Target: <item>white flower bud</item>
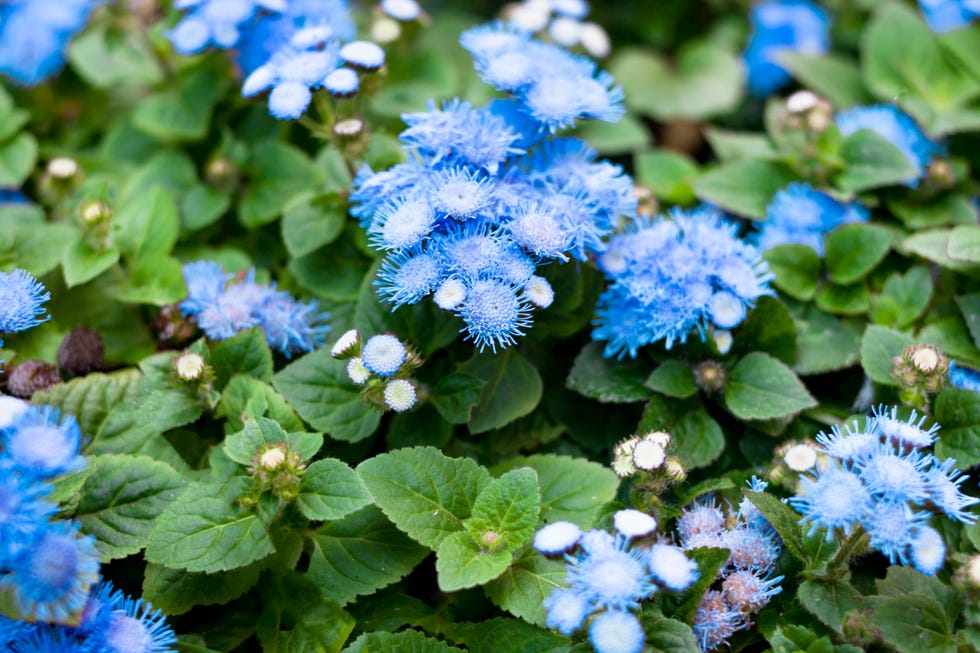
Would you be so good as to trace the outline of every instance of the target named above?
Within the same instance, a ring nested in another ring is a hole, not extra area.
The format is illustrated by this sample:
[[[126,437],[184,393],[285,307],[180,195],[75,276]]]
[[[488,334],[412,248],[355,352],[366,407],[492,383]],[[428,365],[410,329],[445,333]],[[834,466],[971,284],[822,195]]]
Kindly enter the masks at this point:
[[[286,457],[285,453],[280,447],[273,447],[261,454],[259,462],[264,468],[271,471],[276,469],[285,461]]]
[[[194,352],[189,352],[179,355],[176,361],[175,366],[178,376],[185,381],[192,381],[198,379],[201,375],[205,366],[205,362],[202,356]]]

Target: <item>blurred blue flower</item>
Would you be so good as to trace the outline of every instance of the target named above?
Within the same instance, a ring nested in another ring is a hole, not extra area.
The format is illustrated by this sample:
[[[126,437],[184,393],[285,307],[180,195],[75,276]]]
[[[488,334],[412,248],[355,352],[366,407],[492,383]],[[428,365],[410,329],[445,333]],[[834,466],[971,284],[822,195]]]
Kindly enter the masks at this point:
[[[831,20],[826,12],[814,3],[803,0],[766,0],[755,5],[749,14],[753,31],[743,57],[747,72],[749,89],[758,97],[768,97],[791,81],[791,76],[779,60],[780,55],[787,53],[798,53],[810,55],[821,55],[829,49]]]
[[[86,25],[91,11],[103,0],[9,0],[0,4],[0,72],[19,84],[33,86],[58,73],[64,65],[64,51],[71,38]]]
[[[297,301],[287,293],[276,289],[275,284],[261,285],[254,283],[254,269],[242,278],[233,280],[215,263],[202,261],[186,264],[183,269],[185,282],[190,294],[180,305],[185,315],[192,316],[209,338],[217,340],[226,339],[247,328],[258,327],[263,331],[270,346],[288,356],[297,353],[311,351],[322,344],[329,327],[323,323],[329,315],[319,312],[316,300],[305,303]]]
[[[942,536],[933,528],[926,526],[920,526],[909,542],[909,557],[912,564],[919,572],[928,575],[935,575],[944,563],[946,554],[946,547]]]
[[[22,269],[16,269],[10,273],[0,272],[0,333],[13,333],[25,330],[37,325],[49,318],[43,317],[46,311],[41,305],[50,299],[50,295],[40,283],[31,275]]]
[[[44,500],[51,490],[51,486],[31,475],[20,474],[9,461],[0,459],[0,519],[0,569],[7,567],[12,559],[18,555],[35,540],[40,529],[47,525],[47,521],[56,511],[56,506]]]
[[[815,190],[809,184],[793,183],[775,194],[766,209],[766,221],[758,224],[757,245],[762,251],[783,244],[799,244],[809,246],[822,256],[824,236],[840,225],[857,222],[867,222],[870,213],[867,208],[855,202],[841,203],[825,193]]]
[[[950,384],[955,387],[976,392],[980,392],[980,371],[957,364],[955,361],[950,361],[950,366],[948,374],[948,379]]]
[[[174,9],[188,12],[167,36],[181,54],[194,54],[211,45],[221,48],[229,48],[236,45],[241,35],[240,28],[246,23],[254,19],[259,11],[282,12],[287,8],[287,0],[174,0]]]
[[[274,54],[268,62],[255,69],[244,81],[242,91],[243,97],[251,97],[269,90],[269,108],[272,115],[280,119],[296,119],[304,113],[312,100],[312,91],[322,86],[327,75],[336,69],[340,63],[338,44],[330,39],[310,48],[302,49],[287,45]]]
[[[638,618],[629,612],[614,610],[610,610],[600,614],[593,619],[589,627],[589,638],[596,653],[640,653],[643,649],[645,641],[645,632]]]
[[[910,163],[917,168],[917,173],[906,181],[911,185],[915,185],[918,179],[924,175],[927,167],[937,155],[942,153],[944,148],[932,140],[925,134],[911,117],[893,105],[875,105],[864,107],[857,107],[836,113],[836,124],[842,135],[846,137],[861,130],[869,130],[875,132],[898,148]]]
[[[100,635],[93,635],[90,639],[102,640],[106,653],[169,653],[177,640],[176,636],[160,610],[155,610],[141,599],[134,599],[126,596],[117,590],[113,597],[114,604],[105,629]]]
[[[689,211],[673,210],[668,218],[635,221],[627,232],[613,237],[597,262],[612,283],[599,299],[593,340],[606,340],[605,356],[636,356],[641,347],[661,340],[669,350],[676,342],[684,343],[691,332],[697,331],[704,339],[712,326],[725,329],[737,325],[760,296],[773,293],[768,285],[772,276],[756,248],[738,239],[736,226],[724,220],[718,212],[707,207]]]
[[[933,31],[941,33],[950,31],[964,27],[980,16],[980,3],[975,0],[919,0],[920,7],[926,22]]]
[[[709,590],[702,598],[692,619],[692,628],[700,650],[706,652],[724,645],[735,632],[748,626],[749,622],[744,612],[730,605],[722,592],[715,590]]]
[[[0,187],[0,205],[5,204],[23,204],[29,202],[28,198],[20,191],[16,189],[4,188]]]
[[[3,446],[3,458],[21,474],[43,479],[84,468],[85,460],[79,453],[82,436],[75,418],[70,415],[60,416],[59,410],[50,406],[32,406],[17,416],[10,425],[0,430],[0,440]]]

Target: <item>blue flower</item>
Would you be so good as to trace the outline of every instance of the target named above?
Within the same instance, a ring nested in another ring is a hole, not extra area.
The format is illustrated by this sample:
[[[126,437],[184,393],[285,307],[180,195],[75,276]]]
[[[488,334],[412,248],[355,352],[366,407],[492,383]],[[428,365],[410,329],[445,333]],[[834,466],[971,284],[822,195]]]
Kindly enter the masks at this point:
[[[42,305],[50,299],[50,295],[40,283],[31,275],[22,269],[16,269],[10,273],[0,272],[0,333],[12,333],[22,331],[37,325],[49,318],[44,317],[45,311]]]
[[[286,9],[287,4],[286,0],[175,0],[174,5],[175,9],[189,12],[167,36],[180,54],[194,54],[212,45],[222,48],[229,48],[234,46],[240,38],[240,28],[260,11],[280,12]]]
[[[669,590],[678,591],[683,591],[696,582],[700,575],[696,562],[687,557],[681,548],[666,544],[655,544],[649,550],[647,558],[648,567],[655,580]]]
[[[523,335],[523,330],[530,326],[530,314],[529,307],[514,286],[503,281],[492,279],[479,279],[469,288],[459,310],[460,315],[466,323],[467,339],[472,339],[479,349],[489,346],[495,353],[498,346],[504,348],[515,344],[515,336]]]
[[[304,113],[312,100],[312,90],[321,87],[327,75],[338,68],[340,61],[338,44],[330,39],[313,47],[302,49],[288,45],[276,52],[268,62],[254,70],[243,82],[242,97],[251,97],[266,91],[270,91],[268,104],[271,115],[281,119],[296,119]]]
[[[865,486],[876,499],[920,503],[926,499],[926,489],[924,475],[925,468],[930,464],[930,459],[915,450],[907,452],[896,452],[893,446],[882,444],[866,453],[855,462],[854,470],[860,477]]]
[[[724,221],[715,210],[703,208],[687,212],[675,210],[670,213],[671,219],[639,220],[626,233],[615,236],[599,259],[599,266],[613,282],[600,298],[592,339],[608,341],[605,356],[636,356],[640,347],[661,340],[669,350],[675,342],[684,342],[693,330],[704,338],[712,326],[725,329],[736,326],[759,297],[772,292],[768,285],[771,276],[757,249],[736,238],[736,226]]]
[[[414,303],[433,292],[443,275],[440,261],[433,255],[418,250],[409,250],[386,258],[378,275],[377,285],[380,295],[392,303],[395,308],[402,305]]]
[[[765,250],[784,244],[799,244],[809,246],[822,256],[824,235],[841,225],[856,222],[867,222],[869,211],[859,203],[840,203],[825,193],[813,189],[809,184],[793,183],[775,194],[766,209],[766,221],[760,224],[756,242],[760,249]]]
[[[722,535],[720,541],[721,547],[729,549],[730,553],[727,565],[736,570],[748,570],[761,573],[767,572],[773,569],[781,553],[781,543],[778,536],[770,526],[764,530],[752,527],[744,522],[734,528],[726,530]]]
[[[803,0],[767,0],[754,6],[749,16],[753,30],[743,58],[747,70],[749,87],[752,93],[760,97],[767,97],[790,82],[791,77],[779,60],[780,55],[787,53],[797,53],[816,55],[826,53],[830,44],[830,19],[824,10],[813,3]]]
[[[112,612],[105,631],[102,635],[106,653],[167,653],[173,650],[171,646],[176,643],[176,636],[160,610],[155,610],[141,599],[120,596],[116,600],[117,606]]]
[[[69,414],[59,420],[59,410],[50,406],[32,407],[24,412],[9,426],[0,430],[0,441],[3,445],[3,457],[22,474],[45,478],[77,470],[84,466],[85,462],[79,451],[82,436],[75,418]]]
[[[23,634],[21,639],[12,642],[9,649],[4,649],[12,653],[90,653],[83,643],[78,642],[69,629],[40,626],[36,626]]]
[[[931,445],[936,439],[939,429],[939,425],[935,423],[927,430],[921,428],[927,417],[926,415],[918,416],[914,409],[908,420],[902,420],[898,418],[898,407],[894,406],[889,409],[882,405],[873,410],[873,419],[877,429],[886,440],[899,447],[910,447],[918,449]]]
[[[899,562],[904,565],[908,563],[909,547],[915,534],[928,518],[928,514],[913,511],[907,502],[887,499],[876,503],[873,511],[865,515],[861,522],[870,537],[870,546],[876,549],[889,558],[890,563]]]
[[[950,361],[950,366],[948,374],[948,379],[950,384],[955,387],[976,392],[980,392],[980,371],[957,364],[955,361]]]
[[[768,604],[772,597],[781,592],[782,588],[779,584],[785,577],[779,576],[767,578],[755,571],[745,570],[739,570],[726,575],[722,585],[722,592],[726,603],[747,616],[760,610]]]
[[[913,566],[920,572],[927,575],[935,575],[944,564],[946,552],[945,542],[940,534],[934,528],[923,526],[917,529],[909,544],[909,556]]]
[[[728,639],[738,630],[747,627],[748,623],[746,615],[741,611],[729,605],[722,593],[715,590],[709,590],[702,598],[693,617],[692,629],[701,651],[710,651],[726,643]]]
[[[288,294],[275,288],[275,284],[261,285],[254,283],[254,269],[242,279],[234,281],[214,262],[187,263],[183,269],[185,281],[189,291],[188,297],[180,303],[182,311],[193,318],[209,338],[217,340],[227,339],[244,330],[254,327],[261,328],[269,345],[288,356],[297,353],[311,351],[322,344],[329,327],[324,323],[329,315],[318,311],[317,301],[300,303]]]
[[[407,352],[401,341],[395,336],[385,334],[373,336],[364,344],[361,354],[363,364],[372,372],[382,377],[388,377],[395,374],[406,360]]]
[[[927,137],[912,118],[892,105],[876,105],[864,107],[857,107],[837,113],[836,124],[842,135],[846,137],[861,130],[873,131],[894,145],[917,170],[916,174],[905,181],[911,185],[915,184],[918,178],[922,177],[927,166],[931,163],[935,156],[943,152],[943,147]]]
[[[12,0],[0,4],[0,74],[5,74],[16,83],[33,86],[58,73],[64,65],[64,51],[72,36],[84,27],[93,8],[103,0],[61,0],[54,2],[47,0]]]
[[[856,420],[849,424],[841,425],[834,425],[830,433],[821,432],[816,436],[816,440],[821,446],[821,450],[831,457],[846,462],[852,462],[873,451],[881,440],[881,433],[877,421],[868,421],[864,429],[860,428]]]
[[[93,537],[79,535],[77,525],[67,522],[54,522],[48,527],[29,548],[25,549],[12,563],[11,572],[0,580],[0,589],[11,592],[14,604],[20,613],[32,619],[43,621],[67,622],[75,614],[82,610],[85,605],[91,585],[98,580],[99,560]]]
[[[973,20],[980,17],[980,5],[974,0],[919,0],[919,4],[926,22],[932,31],[942,33],[966,27]]]
[[[599,614],[591,623],[589,629],[589,638],[596,653],[641,653],[645,642],[645,632],[637,617],[627,611],[611,610]]]
[[[24,204],[29,202],[28,198],[23,193],[16,189],[4,188],[0,187],[0,205],[5,204]]]
[[[964,494],[961,490],[961,486],[969,478],[963,475],[961,471],[955,468],[956,460],[950,459],[941,462],[932,457],[933,466],[924,473],[925,487],[929,502],[948,517],[956,521],[971,524],[977,520],[977,515],[967,510],[970,506],[980,503],[980,499]]]
[[[720,538],[725,528],[726,520],[724,514],[712,500],[701,500],[693,503],[682,511],[681,515],[677,522],[677,530],[682,544],[685,549],[697,548],[703,546],[709,546],[720,547]]]
[[[0,569],[8,566],[9,562],[34,542],[39,531],[47,526],[47,521],[57,510],[56,506],[44,500],[51,490],[50,486],[30,475],[22,475],[7,461],[0,459]]]
[[[790,499],[790,505],[803,515],[801,523],[810,523],[810,535],[822,527],[827,529],[826,538],[828,542],[833,539],[834,531],[839,528],[846,534],[850,533],[856,523],[867,515],[872,506],[872,496],[858,476],[849,470],[831,467],[820,471],[816,479],[801,476],[799,494]]]

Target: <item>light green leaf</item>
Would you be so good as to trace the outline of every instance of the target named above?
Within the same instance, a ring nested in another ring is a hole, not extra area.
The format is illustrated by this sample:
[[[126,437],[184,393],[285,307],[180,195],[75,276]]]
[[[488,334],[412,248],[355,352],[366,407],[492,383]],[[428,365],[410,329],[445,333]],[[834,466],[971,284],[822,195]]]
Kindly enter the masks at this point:
[[[449,592],[485,584],[501,575],[510,565],[512,554],[507,550],[486,551],[466,532],[457,532],[451,534],[441,542],[437,549],[436,568],[439,586],[442,591]]]
[[[796,178],[791,171],[783,165],[756,159],[739,159],[724,163],[702,175],[695,183],[694,192],[701,200],[713,203],[726,210],[753,219],[760,220],[765,217],[766,207],[774,194]]]
[[[66,250],[62,264],[64,277],[66,284],[69,288],[86,283],[96,277],[116,263],[120,257],[120,251],[113,247],[98,251],[83,241],[77,241]]]
[[[270,419],[260,417],[249,419],[245,424],[243,429],[226,437],[223,443],[223,448],[227,456],[232,460],[242,465],[250,464],[256,453],[263,446],[282,442],[288,444],[292,450],[298,453],[304,461],[309,459],[318,452],[322,445],[324,439],[320,433],[287,433],[279,423]]]
[[[762,352],[754,352],[745,356],[730,373],[725,385],[725,404],[740,419],[769,419],[786,416],[817,405],[813,397],[792,370],[780,361]]]
[[[876,325],[869,325],[862,338],[861,347],[861,362],[866,374],[874,381],[886,385],[898,386],[899,382],[890,375],[893,368],[893,358],[901,355],[903,348],[915,342],[912,337],[904,333]]]
[[[36,139],[30,134],[25,132],[4,143],[0,143],[0,187],[17,188],[21,186],[33,170],[37,159],[38,151],[38,145]]]
[[[654,151],[637,154],[635,158],[636,175],[639,182],[643,185],[649,187],[657,198],[676,204],[689,204],[695,200],[691,187],[698,174],[698,168],[693,160],[684,155],[668,151]]]
[[[463,526],[480,548],[486,551],[502,549],[509,552],[515,551],[530,539],[538,522],[541,498],[537,475],[534,469],[525,467],[509,471],[493,481],[479,493],[473,507],[471,517],[463,522]]]
[[[819,56],[790,52],[783,52],[777,57],[804,86],[830,101],[839,109],[846,109],[856,105],[871,104],[871,97],[865,89],[860,70],[853,60],[833,53]]]
[[[796,299],[803,301],[809,301],[815,294],[821,269],[821,261],[819,256],[812,247],[796,244],[787,244],[771,248],[764,252],[764,258],[768,262],[770,269],[775,276],[774,283],[778,289]]]
[[[358,474],[342,461],[331,458],[314,461],[303,474],[297,499],[297,505],[303,515],[313,520],[322,521],[339,519],[371,503],[372,497]]]
[[[234,374],[246,375],[267,383],[273,379],[273,358],[263,331],[258,328],[251,328],[241,332],[228,339],[209,344],[211,354],[209,363],[214,368],[216,376],[215,384],[218,389],[224,388]]]
[[[123,252],[137,261],[148,256],[169,254],[177,240],[180,225],[176,205],[171,194],[160,187],[154,187],[121,208],[113,218],[113,225],[118,228],[114,233],[113,243]]]
[[[483,589],[495,605],[532,624],[544,626],[546,614],[541,602],[555,589],[563,586],[566,573],[565,562],[546,558],[533,551],[526,556],[514,562],[503,574],[486,585]]]
[[[954,458],[957,462],[957,467],[966,468],[980,463],[980,393],[953,387],[949,387],[940,392],[935,401],[935,420],[942,425],[935,448],[935,454],[939,459]]]
[[[863,279],[882,261],[889,251],[893,238],[892,233],[886,229],[872,225],[856,223],[840,226],[828,234],[825,239],[825,256],[827,268],[831,280],[840,285],[848,285]]]
[[[858,192],[880,187],[905,183],[918,178],[919,169],[899,149],[883,136],[869,130],[860,130],[845,138],[840,153],[845,166],[836,179],[836,184],[842,190],[850,192]]]
[[[297,197],[285,207],[281,224],[283,241],[292,256],[299,257],[313,252],[325,245],[333,242],[339,237],[346,223],[347,211],[346,203],[337,192],[318,195],[309,194]]]
[[[273,221],[296,196],[322,183],[322,173],[304,153],[296,147],[271,138],[257,146],[249,162],[246,173],[252,180],[248,186],[238,206],[239,221],[247,228],[253,228]]]

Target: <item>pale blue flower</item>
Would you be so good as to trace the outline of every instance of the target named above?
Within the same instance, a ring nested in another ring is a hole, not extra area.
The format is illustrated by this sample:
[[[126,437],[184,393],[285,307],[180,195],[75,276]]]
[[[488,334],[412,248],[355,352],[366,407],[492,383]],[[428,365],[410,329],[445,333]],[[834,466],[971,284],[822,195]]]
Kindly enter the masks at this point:
[[[230,48],[237,44],[241,35],[240,28],[255,17],[259,11],[282,12],[287,8],[287,0],[175,0],[174,9],[188,12],[171,32],[166,33],[176,50],[182,54],[194,54],[212,45],[221,48]]]
[[[70,39],[85,26],[92,11],[103,0],[9,0],[0,4],[0,73],[7,76],[16,83],[28,86],[33,86],[58,73],[65,63],[64,53]]]
[[[936,439],[940,424],[934,423],[927,431],[921,427],[927,418],[927,415],[918,416],[917,412],[913,409],[908,420],[902,420],[898,418],[898,407],[893,405],[890,409],[882,405],[873,409],[873,419],[882,436],[891,443],[900,447],[910,447],[918,449],[931,445]]]
[[[744,613],[728,604],[722,593],[716,590],[709,590],[702,598],[694,615],[693,619],[692,628],[700,650],[706,652],[724,645],[735,632],[748,626],[748,620]]]
[[[974,20],[980,16],[980,2],[976,0],[919,0],[919,4],[926,22],[933,31],[942,33],[966,27]]]
[[[499,280],[487,279],[477,279],[468,290],[459,310],[460,315],[466,323],[466,339],[472,340],[480,350],[488,346],[495,352],[498,347],[505,348],[514,344],[516,336],[523,335],[526,328],[530,326],[530,307],[518,293],[514,286]]]
[[[375,43],[368,41],[353,41],[342,46],[339,53],[342,60],[347,64],[351,66],[362,70],[371,71],[376,70],[383,66],[385,61],[385,53],[383,49]]]
[[[0,568],[7,567],[11,560],[34,542],[38,533],[47,525],[47,521],[56,511],[56,506],[44,500],[51,490],[50,486],[31,474],[22,474],[9,462],[0,458]]]
[[[905,181],[913,186],[924,174],[926,169],[937,155],[943,153],[943,147],[930,139],[920,128],[911,117],[893,105],[875,105],[864,107],[858,107],[839,112],[836,117],[836,124],[842,135],[846,137],[861,130],[873,131],[894,145],[917,170],[916,174]]]
[[[952,459],[947,459],[941,462],[933,457],[932,462],[932,467],[925,472],[924,477],[925,487],[929,502],[948,517],[953,520],[968,524],[976,523],[977,517],[976,513],[968,510],[969,507],[980,503],[980,499],[964,494],[961,487],[968,478],[959,470],[955,468],[956,461]]]
[[[848,535],[855,525],[872,510],[872,496],[859,477],[849,470],[833,467],[820,470],[816,479],[801,477],[799,494],[790,499],[790,505],[803,515],[801,523],[810,523],[810,535],[822,528],[827,528],[826,541],[832,540],[836,529],[840,529]]]
[[[946,551],[945,543],[941,535],[933,528],[926,526],[920,526],[909,543],[909,557],[914,568],[921,573],[928,575],[935,575],[943,565],[945,561]]]
[[[950,361],[950,366],[948,374],[948,379],[950,384],[955,387],[976,392],[980,392],[980,371],[957,364],[955,361]]]
[[[752,93],[760,97],[767,97],[790,82],[792,77],[779,60],[780,55],[787,53],[796,53],[819,56],[829,50],[831,21],[827,13],[816,4],[803,0],[766,0],[755,5],[749,14],[753,31],[743,58],[748,74],[748,84]]]
[[[909,547],[915,534],[928,519],[928,514],[913,511],[905,501],[888,499],[876,502],[874,509],[862,518],[861,523],[870,538],[870,546],[885,555],[891,563],[908,564]]]
[[[79,454],[82,436],[75,418],[70,415],[60,416],[59,410],[50,406],[31,406],[28,410],[20,414],[11,425],[0,430],[0,440],[3,446],[3,457],[21,474],[44,479],[80,469],[86,462]]]
[[[340,63],[338,43],[328,40],[314,48],[302,49],[286,46],[274,54],[269,62],[255,69],[244,81],[242,91],[243,97],[251,97],[269,90],[269,108],[272,115],[280,119],[296,119],[305,112],[312,99],[312,91],[322,86],[327,75],[336,70]]]
[[[372,336],[363,346],[361,356],[363,364],[372,372],[382,377],[388,377],[395,374],[406,360],[407,354],[405,347],[397,337],[386,334]]]
[[[637,617],[627,611],[611,610],[602,613],[595,617],[589,626],[589,638],[596,653],[641,653],[645,642],[645,632]]]
[[[12,333],[22,331],[37,325],[48,319],[42,305],[50,299],[50,295],[45,289],[43,285],[27,272],[21,269],[16,269],[10,273],[0,272],[0,333]]]
[[[835,228],[844,224],[868,221],[869,215],[867,208],[855,202],[841,203],[825,193],[813,189],[809,184],[793,183],[775,194],[766,209],[766,221],[758,225],[759,231],[756,241],[760,249],[765,250],[784,244],[799,244],[809,246],[822,256],[824,236]]]
[[[927,497],[924,473],[931,460],[915,450],[904,452],[896,452],[893,446],[882,444],[866,453],[855,462],[854,470],[875,499],[894,501],[903,501],[917,504],[923,502]]]

